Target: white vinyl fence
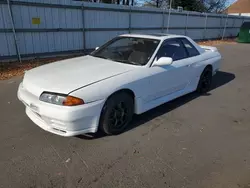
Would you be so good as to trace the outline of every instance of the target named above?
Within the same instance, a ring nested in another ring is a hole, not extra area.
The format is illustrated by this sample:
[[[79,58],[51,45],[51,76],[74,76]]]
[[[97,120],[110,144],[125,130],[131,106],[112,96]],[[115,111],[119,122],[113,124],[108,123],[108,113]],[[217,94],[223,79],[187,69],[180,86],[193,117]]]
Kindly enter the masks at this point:
[[[0,60],[13,59],[29,57],[35,57],[74,53],[94,48],[120,34],[127,33],[156,33],[165,32],[186,35],[196,40],[220,38],[236,36],[242,23],[248,19],[250,22],[250,17],[245,17],[217,14],[211,14],[191,12],[170,12],[170,17],[168,18],[169,14],[169,10],[150,8],[135,7],[94,3],[84,3],[70,0],[0,0]]]

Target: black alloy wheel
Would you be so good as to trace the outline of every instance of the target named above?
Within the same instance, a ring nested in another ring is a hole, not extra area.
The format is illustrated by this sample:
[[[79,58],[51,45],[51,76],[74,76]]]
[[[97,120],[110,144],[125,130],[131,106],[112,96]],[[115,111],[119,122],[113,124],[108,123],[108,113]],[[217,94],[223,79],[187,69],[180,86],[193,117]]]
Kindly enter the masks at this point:
[[[212,68],[210,67],[206,67],[201,75],[197,89],[197,92],[201,94],[207,93],[210,89],[212,84]]]
[[[132,96],[131,97],[128,93],[122,92],[114,95],[109,98],[106,102],[102,110],[99,127],[102,131],[108,135],[121,134],[128,125],[132,119],[132,117],[134,113],[134,102]]]
[[[109,125],[114,129],[118,128],[118,129],[124,126],[128,120],[128,107],[123,103],[125,102],[121,102],[117,104],[116,104],[111,111],[111,113],[109,115]]]

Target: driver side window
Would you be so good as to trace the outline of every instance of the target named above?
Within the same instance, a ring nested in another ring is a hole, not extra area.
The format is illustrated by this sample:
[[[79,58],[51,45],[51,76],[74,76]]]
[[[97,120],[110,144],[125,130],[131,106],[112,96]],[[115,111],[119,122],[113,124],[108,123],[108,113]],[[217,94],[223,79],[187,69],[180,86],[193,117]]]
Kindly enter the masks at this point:
[[[167,39],[169,40],[164,41],[158,52],[156,57],[157,59],[157,60],[162,57],[169,57],[173,59],[173,61],[175,61],[183,59],[188,57],[188,55],[185,48],[179,40],[171,40]]]

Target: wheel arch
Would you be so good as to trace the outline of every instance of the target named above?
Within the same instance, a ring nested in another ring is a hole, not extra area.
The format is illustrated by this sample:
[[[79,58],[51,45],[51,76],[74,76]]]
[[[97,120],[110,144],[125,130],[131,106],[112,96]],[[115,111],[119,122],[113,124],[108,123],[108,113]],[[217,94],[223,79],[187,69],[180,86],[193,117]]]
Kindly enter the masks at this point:
[[[124,89],[120,89],[114,92],[110,95],[109,96],[107,99],[107,100],[113,96],[114,95],[121,93],[125,93],[129,94],[132,98],[134,101],[135,99],[135,94],[133,90],[126,88],[122,88]]]
[[[213,66],[210,64],[209,64],[205,65],[205,66],[202,70],[201,68],[201,72],[199,74],[199,79],[203,73],[206,69],[210,69],[213,73]]]
[[[136,111],[136,107],[135,102],[136,104],[136,99],[134,91],[130,89],[126,88],[121,88],[123,89],[119,89],[111,93],[106,99],[101,111],[100,117],[99,119],[98,130],[101,130],[100,126],[101,126],[102,117],[104,112],[104,110],[106,107],[107,101],[113,97],[113,96],[118,95],[122,93],[125,93],[129,95],[133,101],[133,105],[134,111],[133,113],[137,112]]]
[[[213,66],[210,64],[206,65],[206,67],[204,69],[204,70],[208,68],[212,70],[213,72]]]
[[[107,100],[111,98],[111,97],[120,93],[126,93],[133,99],[134,107],[134,113],[138,114],[137,113],[138,109],[137,99],[136,101],[136,95],[135,91],[131,90],[133,89],[127,88],[121,88],[111,93],[107,98],[105,102],[105,104]]]

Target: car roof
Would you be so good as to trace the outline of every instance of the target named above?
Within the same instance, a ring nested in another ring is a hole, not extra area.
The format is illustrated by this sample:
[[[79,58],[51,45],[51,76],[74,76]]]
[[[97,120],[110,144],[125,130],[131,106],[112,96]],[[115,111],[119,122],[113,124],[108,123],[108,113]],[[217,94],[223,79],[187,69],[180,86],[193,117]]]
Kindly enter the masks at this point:
[[[152,39],[164,40],[169,38],[173,38],[186,37],[182,35],[176,35],[164,33],[160,33],[146,34],[134,33],[136,34],[124,34],[119,36],[123,36],[130,37],[147,38]]]

